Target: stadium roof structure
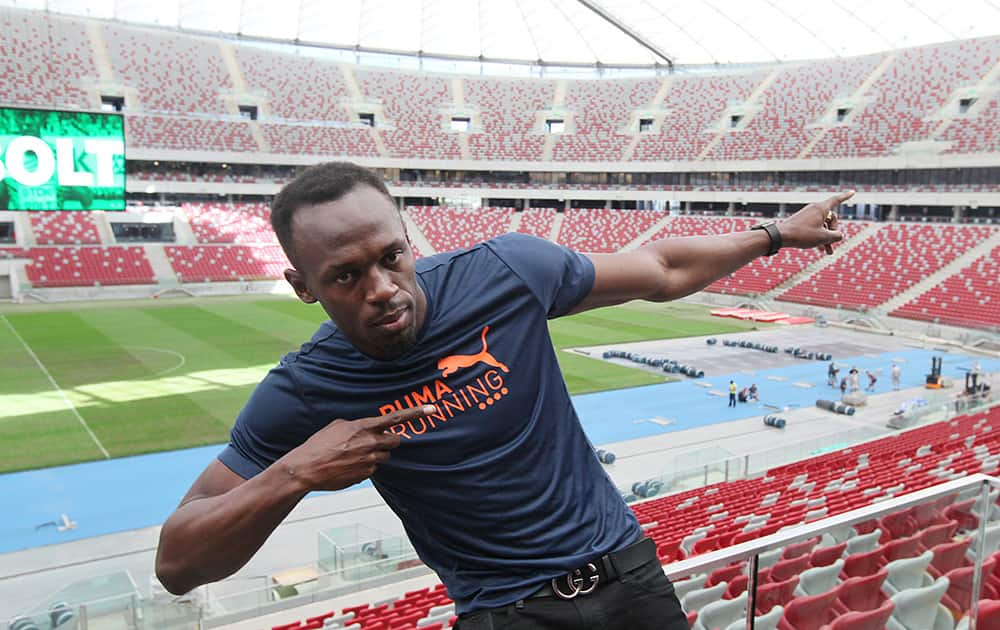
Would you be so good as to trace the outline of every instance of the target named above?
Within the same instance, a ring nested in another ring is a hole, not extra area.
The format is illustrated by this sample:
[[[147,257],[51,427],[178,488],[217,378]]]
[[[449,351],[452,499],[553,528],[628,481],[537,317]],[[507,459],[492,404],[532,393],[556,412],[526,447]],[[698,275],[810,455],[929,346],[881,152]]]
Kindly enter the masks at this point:
[[[202,32],[224,33],[251,39],[301,44],[366,53],[398,55],[430,59],[550,66],[609,68],[691,67],[774,62],[849,56],[951,40],[1000,34],[1000,0],[415,0],[0,0],[0,4]]]

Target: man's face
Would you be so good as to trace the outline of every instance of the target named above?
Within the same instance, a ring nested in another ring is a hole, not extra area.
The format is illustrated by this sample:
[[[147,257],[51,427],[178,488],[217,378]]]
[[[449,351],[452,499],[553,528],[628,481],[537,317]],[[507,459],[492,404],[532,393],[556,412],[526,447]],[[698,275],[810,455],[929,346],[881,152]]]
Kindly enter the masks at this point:
[[[391,200],[370,186],[359,185],[338,200],[300,208],[293,217],[292,232],[296,269],[286,270],[285,276],[303,302],[319,302],[331,319],[355,347],[369,356],[381,359],[393,359],[403,354],[414,344],[426,310],[426,299],[416,280],[413,255],[399,213]]]

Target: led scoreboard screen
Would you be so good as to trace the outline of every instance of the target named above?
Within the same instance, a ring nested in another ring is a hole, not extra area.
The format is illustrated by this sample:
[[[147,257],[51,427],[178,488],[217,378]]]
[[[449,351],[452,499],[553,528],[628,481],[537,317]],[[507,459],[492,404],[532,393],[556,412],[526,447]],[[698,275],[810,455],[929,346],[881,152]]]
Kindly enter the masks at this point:
[[[125,210],[125,163],[123,118],[118,114],[38,110],[0,107],[0,210]]]

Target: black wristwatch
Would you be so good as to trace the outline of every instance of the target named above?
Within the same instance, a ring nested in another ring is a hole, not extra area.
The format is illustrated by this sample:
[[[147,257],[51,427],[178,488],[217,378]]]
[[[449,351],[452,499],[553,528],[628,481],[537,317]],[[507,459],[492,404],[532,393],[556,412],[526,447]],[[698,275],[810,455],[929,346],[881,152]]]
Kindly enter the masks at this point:
[[[782,248],[782,237],[775,221],[769,221],[764,223],[753,226],[750,230],[763,230],[769,235],[770,243],[766,256],[773,256]]]

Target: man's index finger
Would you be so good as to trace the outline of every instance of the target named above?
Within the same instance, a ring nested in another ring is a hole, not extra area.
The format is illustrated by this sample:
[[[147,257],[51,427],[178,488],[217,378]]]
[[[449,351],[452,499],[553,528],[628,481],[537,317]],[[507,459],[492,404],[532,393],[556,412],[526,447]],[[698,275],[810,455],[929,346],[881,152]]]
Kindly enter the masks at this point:
[[[370,418],[363,420],[368,428],[375,430],[385,430],[396,424],[431,414],[436,413],[438,409],[433,405],[424,405],[420,407],[415,407],[393,412],[382,416]]]

